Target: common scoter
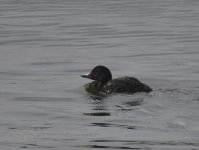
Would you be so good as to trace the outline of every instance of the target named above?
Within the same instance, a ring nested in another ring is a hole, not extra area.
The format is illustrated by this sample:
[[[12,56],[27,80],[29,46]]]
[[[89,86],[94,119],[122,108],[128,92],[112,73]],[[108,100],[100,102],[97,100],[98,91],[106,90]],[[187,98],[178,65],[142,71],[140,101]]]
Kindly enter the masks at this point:
[[[93,94],[97,95],[101,94],[120,93],[133,94],[139,92],[151,92],[152,90],[150,87],[145,84],[144,84],[137,79],[133,77],[127,77],[127,76],[114,79],[112,79],[112,75],[110,71],[107,67],[103,66],[96,66],[90,73],[81,75],[81,77],[86,78],[88,78],[94,80],[94,81],[86,85],[86,91]]]

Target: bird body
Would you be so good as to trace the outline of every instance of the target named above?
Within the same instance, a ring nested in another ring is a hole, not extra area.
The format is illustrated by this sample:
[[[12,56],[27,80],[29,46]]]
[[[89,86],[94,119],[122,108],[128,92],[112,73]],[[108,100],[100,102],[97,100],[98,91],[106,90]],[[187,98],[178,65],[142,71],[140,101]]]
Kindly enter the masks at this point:
[[[92,93],[96,95],[103,94],[120,93],[133,94],[139,92],[151,92],[152,90],[149,86],[141,82],[137,79],[133,77],[130,77],[126,76],[118,78],[112,79],[112,75],[109,69],[104,66],[96,66],[90,73],[82,75],[82,77],[91,79],[96,81],[94,81],[86,85],[86,91],[90,93]]]

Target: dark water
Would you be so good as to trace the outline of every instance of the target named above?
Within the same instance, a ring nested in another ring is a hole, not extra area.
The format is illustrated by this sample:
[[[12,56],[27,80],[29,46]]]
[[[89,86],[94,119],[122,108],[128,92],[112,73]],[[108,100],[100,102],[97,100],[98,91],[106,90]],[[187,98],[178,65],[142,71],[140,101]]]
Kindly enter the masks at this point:
[[[59,150],[68,149],[72,150],[103,149],[110,150],[114,149],[157,150],[199,150],[199,144],[199,31],[199,1],[194,0],[96,0],[8,0],[0,0],[0,148],[12,150],[23,149],[54,149]],[[79,76],[98,64],[105,65],[111,69],[114,77],[127,75],[136,77],[153,88],[153,92],[149,94],[121,95],[113,95],[104,99],[90,95],[84,91],[83,86],[90,81]]]

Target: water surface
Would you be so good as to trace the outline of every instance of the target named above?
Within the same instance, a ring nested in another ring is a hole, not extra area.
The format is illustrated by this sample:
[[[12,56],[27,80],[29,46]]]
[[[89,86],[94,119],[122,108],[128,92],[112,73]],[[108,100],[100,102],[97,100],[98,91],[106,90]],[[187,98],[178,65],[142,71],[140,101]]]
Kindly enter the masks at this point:
[[[199,1],[191,0],[149,0],[107,0],[76,0],[72,1],[66,0],[59,0],[55,1],[49,0],[0,0],[0,7],[0,136],[0,149],[24,149],[68,149],[72,150],[103,149],[170,150],[194,150],[199,149],[199,68]],[[141,93],[133,95],[118,94],[103,98],[97,97],[84,92],[83,85],[91,81],[80,77],[81,74],[91,70],[94,66],[101,64],[110,68],[114,77],[127,75],[136,77],[152,87],[154,91],[148,94]]]

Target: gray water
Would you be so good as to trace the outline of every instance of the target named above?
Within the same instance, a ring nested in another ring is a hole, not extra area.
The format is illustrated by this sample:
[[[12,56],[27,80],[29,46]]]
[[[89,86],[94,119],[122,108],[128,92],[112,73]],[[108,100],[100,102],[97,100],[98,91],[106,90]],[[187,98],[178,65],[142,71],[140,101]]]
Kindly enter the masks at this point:
[[[193,0],[72,0],[0,0],[0,149],[9,150],[27,149],[80,150],[96,149],[111,150],[124,149],[147,150],[199,150],[199,144],[199,13],[199,1]],[[101,99],[85,92],[83,85],[91,81],[81,78],[81,74],[91,70],[95,65],[105,65],[111,69],[114,77],[133,76],[152,87],[154,91],[148,94],[140,93],[133,95],[117,94]]]

